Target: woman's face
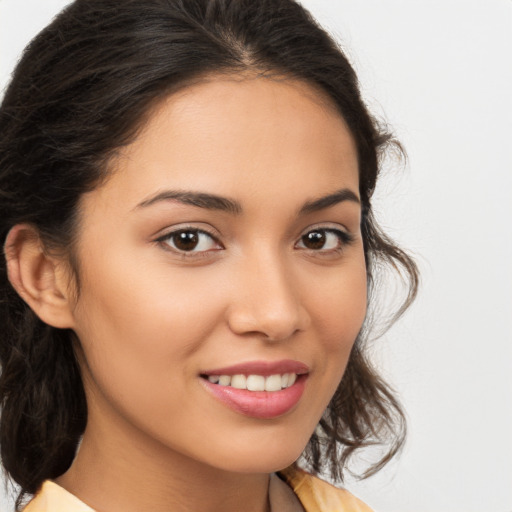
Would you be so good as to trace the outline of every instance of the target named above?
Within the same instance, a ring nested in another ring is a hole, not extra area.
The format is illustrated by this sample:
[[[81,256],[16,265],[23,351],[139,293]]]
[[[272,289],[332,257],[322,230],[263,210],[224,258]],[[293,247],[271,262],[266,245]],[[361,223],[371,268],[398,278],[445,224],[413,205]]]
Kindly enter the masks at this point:
[[[299,457],[342,377],[351,349],[362,324],[366,307],[366,271],[360,228],[360,205],[358,201],[358,167],[355,145],[343,120],[319,93],[301,82],[223,77],[206,81],[170,96],[158,106],[135,141],[121,151],[112,166],[112,176],[104,185],[82,197],[77,255],[80,278],[80,295],[73,307],[73,327],[81,343],[80,357],[89,410],[87,433],[95,431],[101,445],[173,460],[186,460],[224,470],[243,472],[268,472],[283,468]]]

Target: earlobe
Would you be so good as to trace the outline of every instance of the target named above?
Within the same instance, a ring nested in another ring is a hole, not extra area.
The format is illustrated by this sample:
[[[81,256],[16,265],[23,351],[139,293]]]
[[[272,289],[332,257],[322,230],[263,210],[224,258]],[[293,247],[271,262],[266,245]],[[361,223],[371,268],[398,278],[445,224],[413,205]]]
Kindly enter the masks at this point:
[[[9,281],[20,296],[43,322],[58,328],[73,328],[73,321],[71,295],[69,291],[68,280],[63,261],[48,255],[45,250],[37,229],[28,224],[20,224],[13,227],[8,233],[4,247]]]

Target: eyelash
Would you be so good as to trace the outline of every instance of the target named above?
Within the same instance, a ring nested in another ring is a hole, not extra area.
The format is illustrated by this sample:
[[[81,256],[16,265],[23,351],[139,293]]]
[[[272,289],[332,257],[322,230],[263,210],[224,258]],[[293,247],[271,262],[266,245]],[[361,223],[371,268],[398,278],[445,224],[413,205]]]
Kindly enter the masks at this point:
[[[209,253],[223,249],[222,245],[218,240],[216,236],[203,229],[192,227],[183,227],[165,234],[155,240],[159,244],[164,245],[166,250],[169,250],[177,254],[184,259],[199,258],[210,257]],[[301,236],[296,244],[303,243],[305,237],[314,233],[319,233],[323,234],[325,239],[327,235],[332,234],[338,238],[338,244],[336,248],[326,250],[320,249],[311,249],[304,246],[304,249],[316,255],[334,255],[339,254],[354,241],[355,237],[351,234],[345,231],[333,228],[323,227],[311,229]],[[180,234],[192,234],[199,238],[201,235],[205,235],[221,248],[199,251],[192,250],[188,251],[176,247],[172,247],[169,241],[173,240]]]

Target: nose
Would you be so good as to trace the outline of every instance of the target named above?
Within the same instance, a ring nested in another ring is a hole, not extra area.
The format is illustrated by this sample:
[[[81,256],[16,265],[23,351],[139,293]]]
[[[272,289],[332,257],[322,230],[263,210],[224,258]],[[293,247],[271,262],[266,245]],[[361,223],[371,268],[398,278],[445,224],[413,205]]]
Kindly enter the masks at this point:
[[[298,284],[294,278],[292,270],[279,257],[271,256],[254,256],[245,260],[230,278],[234,288],[231,302],[228,312],[228,324],[233,332],[240,335],[249,335],[260,336],[269,341],[279,341],[287,339],[297,332],[306,330],[310,323],[310,317],[298,289]]]

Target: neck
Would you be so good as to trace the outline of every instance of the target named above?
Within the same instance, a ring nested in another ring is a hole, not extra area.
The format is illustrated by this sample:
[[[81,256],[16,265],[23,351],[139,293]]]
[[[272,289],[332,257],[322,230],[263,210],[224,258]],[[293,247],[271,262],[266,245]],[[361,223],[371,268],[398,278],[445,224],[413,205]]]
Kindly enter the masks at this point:
[[[95,510],[114,512],[134,512],[144,510],[155,512],[198,512],[233,512],[241,510],[248,512],[268,512],[269,475],[228,472],[200,463],[155,442],[144,442],[132,433],[117,432],[115,436],[109,435],[107,444],[104,433],[87,427],[81,446],[73,463],[67,472],[54,481]]]

